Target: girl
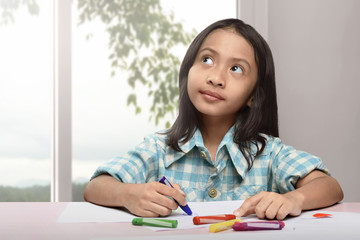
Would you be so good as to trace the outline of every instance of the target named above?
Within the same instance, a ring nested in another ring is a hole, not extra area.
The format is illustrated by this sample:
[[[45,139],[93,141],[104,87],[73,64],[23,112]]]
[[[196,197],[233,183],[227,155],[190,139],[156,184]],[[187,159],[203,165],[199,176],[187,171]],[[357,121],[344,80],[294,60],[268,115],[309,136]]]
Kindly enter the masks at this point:
[[[179,76],[180,99],[179,114],[173,126],[166,131],[148,136],[142,143],[122,157],[118,157],[98,168],[85,190],[84,199],[100,205],[115,207],[125,207],[133,214],[146,217],[166,216],[178,207],[174,199],[181,205],[186,205],[187,201],[205,201],[246,199],[239,209],[233,209],[237,216],[256,214],[259,218],[284,219],[287,215],[296,216],[303,210],[325,207],[342,200],[343,196],[342,189],[334,178],[330,177],[327,169],[319,158],[286,145],[279,140],[274,67],[271,51],[263,38],[250,26],[237,19],[226,19],[214,23],[201,32],[190,45],[182,63]],[[163,174],[173,183],[175,188],[169,187],[157,182]]]

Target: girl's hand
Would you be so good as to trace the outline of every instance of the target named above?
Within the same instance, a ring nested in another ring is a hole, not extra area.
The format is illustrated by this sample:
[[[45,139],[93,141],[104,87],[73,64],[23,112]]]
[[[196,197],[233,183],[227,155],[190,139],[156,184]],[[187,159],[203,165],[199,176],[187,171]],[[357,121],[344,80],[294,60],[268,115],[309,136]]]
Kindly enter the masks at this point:
[[[174,210],[178,208],[178,204],[173,200],[174,199],[181,205],[186,205],[187,203],[185,198],[186,194],[183,192],[178,184],[172,184],[174,188],[170,187],[158,182],[150,182],[152,183],[138,184],[134,184],[128,185],[128,190],[127,197],[124,201],[124,206],[132,213],[139,216],[146,217],[151,217],[166,216],[170,214]],[[174,198],[172,200],[168,197]]]
[[[266,218],[271,219],[283,220],[287,215],[296,216],[300,215],[301,211],[302,211],[301,202],[299,197],[296,198],[292,192],[289,192],[285,194],[281,194],[272,192],[267,192],[263,191],[244,201],[240,208],[234,211],[234,214],[239,217],[243,216],[247,216],[250,214],[256,214],[258,218],[262,219]]]

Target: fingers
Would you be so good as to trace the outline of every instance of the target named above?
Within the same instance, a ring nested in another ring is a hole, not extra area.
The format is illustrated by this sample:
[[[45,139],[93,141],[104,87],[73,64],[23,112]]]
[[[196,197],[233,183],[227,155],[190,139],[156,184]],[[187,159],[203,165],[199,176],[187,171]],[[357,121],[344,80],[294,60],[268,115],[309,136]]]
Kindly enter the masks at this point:
[[[276,215],[276,218],[277,220],[281,220],[285,219],[285,218],[289,213],[290,210],[288,209],[287,205],[282,205],[279,209]]]
[[[240,208],[234,211],[234,214],[239,217],[243,216],[247,216],[250,214],[256,214],[259,219],[265,219],[263,218],[272,219],[283,220],[291,211],[294,207],[293,205],[287,198],[280,194],[272,192],[261,192],[244,201],[244,202]]]
[[[185,198],[186,196],[186,195],[181,188],[179,184],[172,184],[174,188],[175,189],[179,191]]]
[[[186,195],[185,192],[183,192],[179,184],[173,184],[174,189],[177,191],[174,196],[170,196],[174,199],[182,206],[185,206],[187,203],[186,199]]]
[[[154,183],[150,183],[153,185],[154,191],[156,193],[149,194],[148,199],[148,201],[167,209],[171,212],[165,214],[168,215],[172,212],[171,211],[177,209],[178,205],[173,199],[178,198],[176,199],[180,199],[180,195],[181,197],[183,195],[177,190],[168,186],[156,182]],[[159,210],[159,207],[154,208]],[[163,213],[159,215],[164,215],[164,213]],[[181,199],[182,201],[185,199]],[[154,207],[156,206],[151,206]]]
[[[150,183],[144,184],[146,186],[142,196],[138,204],[138,212],[143,216],[166,216],[170,214],[174,210],[178,208],[178,204],[174,200],[174,199],[181,205],[186,205],[187,203],[185,198],[186,194],[183,192],[178,184],[173,184],[173,188],[158,182],[154,182]]]
[[[235,210],[234,213],[237,217],[242,217],[250,215],[255,213],[255,208],[258,203],[261,199],[262,198],[261,193],[260,193],[251,197],[244,201],[244,202],[239,209]]]
[[[128,193],[129,195],[124,204],[125,207],[132,213],[139,216],[147,217],[151,217],[166,216],[168,215],[179,206],[175,203],[175,201],[166,196],[162,192],[164,187],[168,187],[160,183],[152,182],[154,183],[139,184],[135,184],[130,188]],[[172,189],[176,192],[178,190]]]
[[[273,199],[269,198],[268,199],[261,201],[257,207],[256,211],[256,215],[260,218],[263,219],[265,218],[269,219],[273,219],[278,216],[277,215],[279,211],[279,210],[283,203],[280,201],[274,201]],[[278,220],[280,220],[279,218]]]
[[[135,215],[142,217],[153,217],[166,216],[159,213],[159,211],[161,212],[162,210],[156,210],[156,205],[153,206],[155,207],[151,209],[153,210],[150,210],[143,208],[140,207],[135,209],[132,209],[129,211]]]
[[[154,202],[147,202],[142,205],[140,204],[137,209],[136,214],[137,215],[144,217],[152,217],[167,216],[171,214],[172,210],[172,209],[159,204]]]
[[[182,191],[180,186],[177,184],[172,184],[174,188],[164,185],[160,183],[159,187],[158,192],[165,196],[171,197],[172,198],[178,202],[181,206],[185,206],[187,203],[186,198],[186,194]],[[176,206],[177,208],[177,205]]]
[[[173,210],[177,209],[179,205],[184,206],[187,204],[186,198],[186,194],[183,192],[178,184],[173,184],[173,188],[158,182],[150,182],[152,183],[140,184],[136,184],[130,188],[129,197],[124,205],[129,211],[136,215],[146,217],[168,216]]]

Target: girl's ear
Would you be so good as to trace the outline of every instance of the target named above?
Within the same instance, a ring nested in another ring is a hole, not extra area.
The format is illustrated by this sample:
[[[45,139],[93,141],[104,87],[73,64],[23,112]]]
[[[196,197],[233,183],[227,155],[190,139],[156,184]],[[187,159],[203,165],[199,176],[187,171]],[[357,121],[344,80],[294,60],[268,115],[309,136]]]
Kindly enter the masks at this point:
[[[250,109],[253,101],[253,99],[254,98],[252,95],[247,102],[246,104]]]

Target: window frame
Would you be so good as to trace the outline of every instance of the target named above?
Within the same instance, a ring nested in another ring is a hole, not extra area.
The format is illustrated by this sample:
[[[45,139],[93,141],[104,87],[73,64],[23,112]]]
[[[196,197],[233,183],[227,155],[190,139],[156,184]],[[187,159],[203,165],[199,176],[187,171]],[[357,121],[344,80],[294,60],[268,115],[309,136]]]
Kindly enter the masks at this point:
[[[53,78],[53,103],[52,135],[51,152],[52,156],[51,179],[51,202],[72,202],[72,117],[71,113],[72,109],[72,85],[72,80],[71,33],[71,0],[54,0],[53,4],[54,20],[53,41],[54,41]]]

